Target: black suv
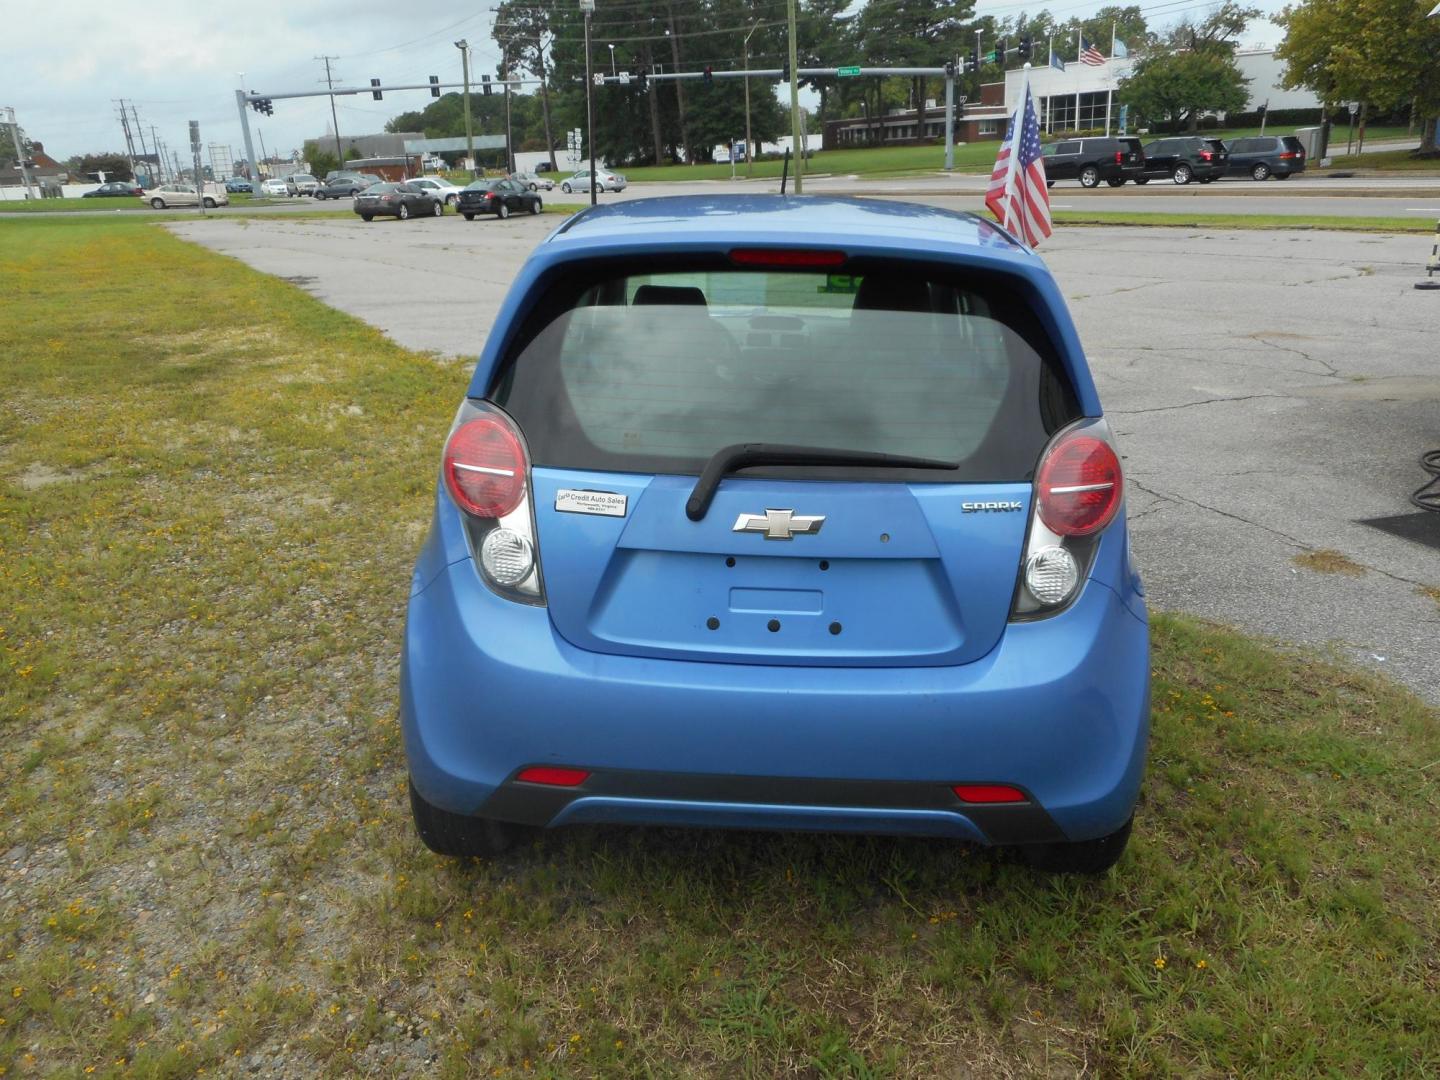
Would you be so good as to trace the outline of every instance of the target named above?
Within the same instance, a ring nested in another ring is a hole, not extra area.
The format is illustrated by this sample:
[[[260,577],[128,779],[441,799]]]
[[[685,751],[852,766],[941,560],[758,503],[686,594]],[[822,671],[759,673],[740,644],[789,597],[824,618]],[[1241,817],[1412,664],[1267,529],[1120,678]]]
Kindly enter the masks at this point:
[[[1143,184],[1152,179],[1170,179],[1177,185],[1186,185],[1193,179],[1205,184],[1225,175],[1229,155],[1223,142],[1217,139],[1193,136],[1160,139],[1145,146],[1143,176],[1135,182]]]
[[[1235,139],[1228,144],[1229,157],[1228,170],[1230,175],[1248,175],[1259,182],[1272,175],[1282,180],[1305,169],[1306,152],[1300,140],[1293,136],[1260,136]]]
[[[1096,137],[1064,140],[1044,146],[1043,152],[1048,187],[1058,180],[1077,179],[1083,187],[1094,188],[1103,180],[1113,187],[1119,187],[1128,179],[1136,179],[1142,175],[1143,157],[1139,140],[1134,138]]]

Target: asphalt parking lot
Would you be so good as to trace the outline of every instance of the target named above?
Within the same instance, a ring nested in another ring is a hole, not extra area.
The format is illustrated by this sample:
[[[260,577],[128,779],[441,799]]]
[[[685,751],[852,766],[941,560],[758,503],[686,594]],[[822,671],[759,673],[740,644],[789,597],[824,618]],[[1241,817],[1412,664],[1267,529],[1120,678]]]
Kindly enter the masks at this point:
[[[1417,517],[1406,496],[1425,479],[1415,462],[1422,451],[1440,446],[1440,365],[1436,364],[1440,294],[1413,290],[1429,251],[1429,238],[1346,233],[1114,228],[1062,229],[1041,250],[1069,300],[1127,464],[1129,517],[1152,608],[1186,611],[1279,639],[1328,648],[1355,662],[1388,672],[1432,701],[1440,701],[1440,601],[1432,590],[1440,585],[1440,516]],[[321,220],[206,221],[173,225],[178,234],[294,282],[318,297],[381,328],[401,344],[459,358],[476,354],[519,263],[561,219],[549,216],[468,223],[453,217],[404,223]],[[1406,539],[1366,521],[1391,518],[1420,539]],[[466,371],[457,364],[456,394],[465,386]]]

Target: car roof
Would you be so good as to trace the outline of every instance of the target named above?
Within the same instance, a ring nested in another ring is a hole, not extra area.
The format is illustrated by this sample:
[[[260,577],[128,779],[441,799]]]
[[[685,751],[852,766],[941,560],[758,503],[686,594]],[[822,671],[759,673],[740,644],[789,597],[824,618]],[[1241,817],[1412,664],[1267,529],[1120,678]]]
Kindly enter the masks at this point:
[[[592,207],[570,218],[550,237],[549,244],[567,247],[610,246],[613,242],[632,243],[642,238],[647,247],[688,247],[726,242],[829,247],[853,242],[867,248],[892,247],[898,251],[939,246],[951,250],[956,246],[1002,251],[1029,259],[1034,257],[995,224],[974,214],[900,201],[827,196],[728,194],[653,197]]]

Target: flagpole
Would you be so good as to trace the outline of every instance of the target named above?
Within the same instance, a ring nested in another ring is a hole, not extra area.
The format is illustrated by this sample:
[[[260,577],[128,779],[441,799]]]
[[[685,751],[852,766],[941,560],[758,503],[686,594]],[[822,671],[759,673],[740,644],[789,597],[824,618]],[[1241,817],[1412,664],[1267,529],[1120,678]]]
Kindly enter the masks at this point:
[[[1080,86],[1082,65],[1080,61],[1083,40],[1080,27],[1077,25],[1076,31],[1077,35],[1077,68],[1076,85],[1074,108],[1074,130],[1078,133],[1080,129]]]
[[[1054,109],[1053,104],[1054,98],[1053,94],[1047,97],[1046,122],[1046,130],[1047,134],[1053,133],[1053,115]],[[1053,27],[1051,25],[1048,40],[1048,48],[1047,63],[1052,69],[1054,65]],[[1053,87],[1054,79],[1052,74],[1049,78]]]

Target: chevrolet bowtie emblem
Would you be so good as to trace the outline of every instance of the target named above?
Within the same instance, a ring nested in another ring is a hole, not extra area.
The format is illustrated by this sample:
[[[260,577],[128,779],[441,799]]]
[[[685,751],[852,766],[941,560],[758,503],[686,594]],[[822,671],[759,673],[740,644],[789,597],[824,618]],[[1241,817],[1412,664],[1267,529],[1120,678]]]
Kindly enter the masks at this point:
[[[807,516],[795,515],[792,509],[767,509],[764,514],[739,514],[732,531],[762,532],[767,540],[790,540],[797,534],[818,534],[825,520],[825,516]]]

